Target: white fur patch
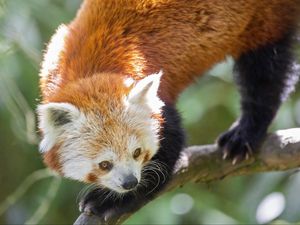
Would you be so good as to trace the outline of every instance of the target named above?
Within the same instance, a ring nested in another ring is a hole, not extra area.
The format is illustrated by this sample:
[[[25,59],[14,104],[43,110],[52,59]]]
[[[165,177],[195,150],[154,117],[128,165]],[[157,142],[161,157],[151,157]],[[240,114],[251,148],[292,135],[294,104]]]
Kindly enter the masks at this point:
[[[112,161],[112,162],[116,161],[118,157],[117,156],[113,151],[109,149],[103,150],[99,149],[100,155],[99,153],[95,159],[93,159],[93,163],[97,164],[103,161]]]
[[[127,148],[130,154],[132,155],[137,148],[142,147],[144,146],[141,146],[141,143],[139,143],[136,137],[132,135],[130,137],[129,135],[128,141]]]
[[[65,159],[65,161],[63,164],[62,171],[65,176],[76,180],[83,181],[86,176],[92,169],[92,165],[93,165],[91,160],[79,154],[75,155],[71,155],[73,154],[61,158]],[[86,149],[82,149],[83,152]],[[66,160],[69,159],[71,160]]]
[[[133,85],[134,83],[134,79],[133,79],[129,77],[124,80],[124,85],[127,87],[129,87]]]
[[[61,25],[60,25],[56,31],[56,32],[52,37],[49,44],[48,45],[46,53],[44,55],[44,59],[42,64],[42,68],[40,72],[40,76],[42,77],[46,77],[49,75],[49,71],[56,69],[59,62],[60,54],[63,51],[65,43],[65,37],[69,34],[69,30],[67,26],[63,24]]]
[[[136,144],[134,138],[130,137],[128,141],[128,145],[131,146],[142,147],[136,145],[141,144],[143,148],[148,150],[149,151],[154,155],[157,151],[159,147],[159,137],[158,133],[159,133],[160,126],[159,122],[155,119],[151,118],[152,114],[151,109],[148,108],[148,107],[137,104],[131,104],[133,105],[128,105],[124,114],[123,119],[124,123],[128,124],[129,126],[134,128],[140,132],[141,136],[139,141],[142,142]]]
[[[51,149],[57,142],[59,138],[60,135],[65,131],[69,129],[73,129],[75,124],[77,124],[83,120],[83,116],[78,109],[74,105],[67,103],[46,103],[48,104],[43,104],[38,106],[37,110],[39,118],[39,128],[42,130],[43,134],[43,138],[40,144],[40,152],[44,153]],[[62,126],[58,126],[54,124],[54,122],[51,117],[51,113],[53,110],[62,111],[63,111],[69,114],[71,118],[72,122]]]

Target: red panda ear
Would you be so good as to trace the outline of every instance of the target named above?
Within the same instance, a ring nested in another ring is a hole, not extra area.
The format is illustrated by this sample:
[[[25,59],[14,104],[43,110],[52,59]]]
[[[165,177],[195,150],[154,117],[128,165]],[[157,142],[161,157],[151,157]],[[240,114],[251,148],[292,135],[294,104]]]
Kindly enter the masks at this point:
[[[149,75],[136,83],[130,92],[128,96],[128,102],[131,104],[146,104],[151,106],[152,104],[156,104],[160,101],[157,94],[162,74],[162,70],[158,73]]]
[[[78,119],[80,116],[80,112],[78,108],[71,104],[67,103],[49,103],[45,104],[39,105],[37,110],[39,119],[39,127],[43,133],[43,138],[40,144],[40,151],[45,152],[51,149],[56,143],[58,141],[59,135],[69,127],[71,123]]]

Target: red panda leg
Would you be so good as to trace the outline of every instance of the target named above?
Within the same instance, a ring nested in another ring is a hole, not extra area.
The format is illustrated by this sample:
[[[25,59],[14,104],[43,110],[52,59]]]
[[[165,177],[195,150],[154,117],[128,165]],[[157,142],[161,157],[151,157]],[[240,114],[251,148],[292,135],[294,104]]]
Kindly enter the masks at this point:
[[[266,45],[256,50],[251,51],[244,54],[236,61],[236,78],[241,94],[241,118],[233,125],[231,129],[220,136],[218,140],[218,144],[223,150],[223,157],[233,159],[233,164],[246,158],[251,154],[253,150],[257,149],[264,138],[266,134],[268,127],[274,118],[281,103],[287,96],[293,88],[299,75],[293,69],[292,38],[290,34],[275,43]]]
[[[135,190],[123,194],[115,193],[109,190],[101,188],[98,188],[89,192],[80,203],[82,211],[97,215],[104,223],[108,218],[110,221],[115,217],[130,212],[149,201],[167,184],[171,177],[176,162],[180,156],[180,152],[184,149],[185,139],[179,115],[173,106],[163,106],[163,116],[165,121],[163,124],[161,136],[160,148],[151,160],[149,164],[145,165],[142,172],[142,180]]]

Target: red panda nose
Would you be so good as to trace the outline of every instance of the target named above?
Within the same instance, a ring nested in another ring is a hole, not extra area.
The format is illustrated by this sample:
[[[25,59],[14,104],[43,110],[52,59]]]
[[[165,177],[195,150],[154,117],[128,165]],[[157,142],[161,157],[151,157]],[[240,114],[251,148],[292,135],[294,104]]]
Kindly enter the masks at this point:
[[[134,188],[138,183],[138,181],[136,177],[132,175],[130,175],[126,177],[122,185],[122,187],[126,190],[130,190]]]

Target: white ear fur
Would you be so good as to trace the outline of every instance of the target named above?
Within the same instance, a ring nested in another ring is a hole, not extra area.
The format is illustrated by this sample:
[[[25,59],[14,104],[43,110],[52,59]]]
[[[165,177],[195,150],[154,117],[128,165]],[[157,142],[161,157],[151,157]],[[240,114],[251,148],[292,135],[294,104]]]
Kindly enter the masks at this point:
[[[160,70],[159,73],[153,74],[150,75],[137,82],[130,92],[128,96],[128,101],[131,105],[134,104],[141,104],[141,105],[145,104],[149,106],[153,111],[157,111],[158,110],[164,105],[162,101],[159,98],[157,94],[162,74],[164,74]]]
[[[44,136],[39,146],[40,152],[46,152],[52,148],[55,144],[59,135],[67,128],[67,125],[78,119],[80,115],[80,112],[77,107],[69,103],[49,103],[43,104],[38,106],[37,110],[39,119],[39,127],[43,132]]]

